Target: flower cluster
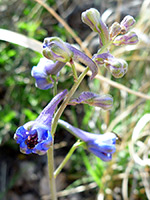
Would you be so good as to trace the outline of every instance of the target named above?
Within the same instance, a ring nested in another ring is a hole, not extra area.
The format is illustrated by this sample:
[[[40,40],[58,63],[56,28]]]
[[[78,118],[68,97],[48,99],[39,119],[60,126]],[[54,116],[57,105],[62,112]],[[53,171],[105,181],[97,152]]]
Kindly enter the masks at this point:
[[[121,46],[119,45],[136,44],[138,40],[136,33],[130,31],[135,22],[134,18],[128,15],[120,23],[114,22],[110,28],[102,21],[99,11],[93,8],[92,8],[82,13],[81,19],[86,24],[95,32],[97,32],[99,39],[99,46],[100,48],[96,54],[91,58],[81,51],[70,44],[61,40],[59,37],[48,37],[44,39],[43,46],[43,58],[41,58],[38,64],[32,68],[31,74],[35,79],[35,86],[41,89],[46,90],[52,88],[56,82],[59,82],[59,71],[69,62],[73,72],[74,81],[74,85],[67,96],[67,90],[65,90],[56,95],[44,109],[36,120],[27,123],[16,130],[14,137],[16,141],[20,146],[20,151],[27,154],[34,153],[41,155],[45,154],[53,143],[54,132],[51,136],[51,130],[53,116],[56,108],[62,99],[66,97],[63,106],[59,108],[64,109],[68,105],[87,104],[91,106],[99,107],[105,110],[111,110],[113,103],[113,99],[111,95],[97,94],[87,91],[82,93],[76,98],[71,98],[82,80],[80,77],[78,78],[74,62],[80,62],[87,66],[87,69],[92,71],[91,80],[97,75],[99,66],[105,66],[115,78],[121,78],[127,71],[128,65],[123,59],[115,58],[109,51],[110,45]],[[89,151],[100,158],[104,161],[108,161],[111,160],[112,156],[116,149],[115,147],[117,136],[111,132],[103,134],[97,134],[89,133],[74,127],[67,122],[57,119],[57,122],[53,120],[61,125],[74,135],[84,141]]]
[[[100,14],[96,9],[92,8],[82,13],[82,21],[88,25],[93,31],[98,33],[100,41],[100,47],[111,44],[116,46],[137,44],[136,43],[138,42],[138,38],[135,32],[130,32],[130,30],[133,26],[135,22],[134,18],[133,17],[128,15],[122,20],[120,24],[116,22],[115,21],[109,29],[106,24],[102,21],[100,17]],[[104,65],[111,73],[115,78],[121,78],[127,71],[128,66],[126,62],[122,59],[115,58],[107,49],[106,52],[103,52],[103,48],[102,48],[93,56],[93,60],[97,65],[98,66],[102,66]]]

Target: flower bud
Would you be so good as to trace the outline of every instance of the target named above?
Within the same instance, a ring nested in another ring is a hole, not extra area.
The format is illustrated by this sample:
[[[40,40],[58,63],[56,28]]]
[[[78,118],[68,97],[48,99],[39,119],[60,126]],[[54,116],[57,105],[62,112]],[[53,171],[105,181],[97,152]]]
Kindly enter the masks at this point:
[[[66,63],[66,62],[70,61],[73,55],[72,51],[68,48],[67,47],[66,45],[60,38],[56,37],[48,37],[50,38],[46,38],[44,39],[43,48],[43,54],[45,57],[54,61],[58,61]]]
[[[127,72],[128,66],[128,65],[125,60],[121,59],[114,58],[114,59],[106,61],[105,60],[105,65],[106,67],[111,73],[115,78],[119,78],[123,77],[126,72]]]
[[[112,99],[111,95],[100,95],[90,92],[82,92],[79,96],[78,98],[74,99],[69,102],[70,105],[82,104],[86,104],[97,107],[100,107],[105,110],[110,110],[112,108],[113,102],[113,97]]]
[[[135,20],[132,16],[128,15],[126,16],[125,16],[123,20],[122,20],[120,24],[122,31],[123,32],[125,33],[128,32],[131,27],[135,24]]]
[[[110,28],[109,30],[110,38],[112,39],[118,35],[118,33],[119,35],[121,31],[121,27],[119,23],[118,22],[114,22]]]
[[[137,37],[136,33],[132,32],[130,32],[124,35],[118,36],[114,39],[113,44],[113,45],[117,46],[124,45],[128,45],[126,44],[130,45],[133,45],[137,43],[138,41],[138,35]]]
[[[94,8],[91,8],[87,10],[82,13],[81,18],[83,22],[89,26],[92,30],[96,32],[101,33],[101,31],[99,27],[100,27],[100,14],[98,10]]]
[[[126,73],[128,68],[128,64],[122,59],[120,59],[116,58],[109,53],[101,53],[103,54],[98,54],[94,55],[94,60],[97,64],[98,65],[104,65],[111,73],[115,78],[119,78],[123,77],[125,73]]]
[[[82,13],[81,17],[82,21],[90,27],[93,31],[98,33],[100,37],[100,42],[102,43],[101,46],[105,45],[108,41],[109,39],[109,35],[108,28],[105,23],[101,20],[99,11],[98,10],[94,8],[91,8],[87,10]]]

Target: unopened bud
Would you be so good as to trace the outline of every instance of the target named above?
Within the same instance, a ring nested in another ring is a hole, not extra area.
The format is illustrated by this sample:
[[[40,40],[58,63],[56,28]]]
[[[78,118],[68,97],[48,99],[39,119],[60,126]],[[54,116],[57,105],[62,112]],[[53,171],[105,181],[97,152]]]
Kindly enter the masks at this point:
[[[110,37],[111,39],[115,37],[119,34],[120,34],[121,30],[121,27],[119,23],[118,22],[114,22],[110,28],[109,31]]]
[[[94,60],[97,64],[101,66],[102,65],[104,65],[111,73],[115,78],[119,78],[123,77],[125,73],[126,73],[128,68],[128,64],[122,59],[120,59],[116,58],[109,53],[102,53],[104,54],[99,54],[95,55]]]
[[[135,24],[135,20],[132,16],[128,15],[126,16],[125,16],[123,20],[122,20],[120,24],[122,31],[126,33],[127,32],[128,32],[131,27]]]
[[[126,72],[127,72],[128,66],[128,65],[125,60],[121,59],[120,59],[114,58],[116,59],[110,60],[105,62],[106,66],[106,67],[111,73],[115,78],[119,78],[123,77]]]
[[[135,32],[130,32],[124,35],[118,36],[114,39],[113,44],[113,45],[117,46],[124,45],[128,45],[126,44],[132,45],[133,43],[133,45],[137,43],[138,41],[138,37]]]
[[[68,48],[67,47],[66,45],[60,38],[56,37],[48,37],[50,38],[46,38],[44,39],[43,50],[43,54],[45,57],[54,61],[58,61],[66,63],[66,62],[70,61],[73,55],[72,51]]]
[[[82,104],[86,104],[97,107],[100,107],[105,110],[110,110],[112,108],[113,102],[113,98],[109,95],[100,95],[90,92],[82,92],[78,98],[74,99],[69,102],[70,105]]]
[[[105,23],[101,20],[100,14],[98,10],[94,8],[91,8],[89,9],[84,12],[83,12],[81,17],[82,21],[90,27],[93,31],[98,33],[100,37],[100,42],[102,43],[101,46],[105,45],[108,42],[109,38],[109,33],[108,28]]]

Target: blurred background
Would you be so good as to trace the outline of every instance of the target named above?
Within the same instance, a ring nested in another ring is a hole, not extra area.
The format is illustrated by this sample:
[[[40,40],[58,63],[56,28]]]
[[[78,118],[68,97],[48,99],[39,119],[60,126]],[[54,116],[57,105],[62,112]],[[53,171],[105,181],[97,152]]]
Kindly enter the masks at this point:
[[[69,161],[56,180],[57,184],[58,195],[60,200],[92,200],[96,199],[101,200],[142,200],[150,199],[150,165],[135,162],[132,157],[130,146],[132,142],[132,133],[139,119],[145,114],[150,112],[150,99],[132,93],[132,90],[150,95],[150,22],[149,18],[150,8],[150,0],[92,0],[45,0],[41,1],[49,6],[54,11],[70,26],[81,40],[81,44],[77,44],[76,40],[72,36],[60,22],[38,2],[33,0],[2,0],[0,3],[0,28],[10,30],[24,35],[42,42],[45,37],[50,36],[57,36],[70,43],[86,47],[89,54],[94,54],[98,49],[98,39],[96,34],[91,33],[90,28],[81,22],[81,13],[87,9],[93,7],[99,10],[103,19],[109,27],[115,21],[119,22],[128,14],[134,16],[137,22],[133,30],[139,35],[139,44],[132,46],[128,46],[111,49],[113,55],[125,59],[129,65],[128,73],[121,79],[114,79],[106,69],[101,69],[101,74],[107,78],[119,84],[116,86],[111,85],[106,81],[102,81],[98,79],[90,80],[88,76],[83,81],[76,94],[87,90],[102,94],[111,94],[114,99],[114,105],[112,110],[107,112],[87,105],[79,105],[75,107],[68,106],[63,114],[62,118],[75,126],[87,131],[95,133],[104,133],[107,131],[114,131],[121,138],[117,145],[117,150],[111,162],[105,163],[99,159],[80,148],[78,148]],[[27,122],[35,119],[44,107],[52,99],[52,90],[44,91],[36,88],[34,78],[31,77],[31,70],[33,66],[37,64],[42,55],[39,53],[21,46],[1,40],[0,43],[0,156],[0,199],[5,200],[49,200],[49,191],[47,165],[47,156],[27,155],[21,154],[18,146],[12,138],[17,128]],[[76,140],[77,139],[60,127],[58,127],[55,138],[55,166],[57,167]],[[150,126],[148,123],[143,130],[139,140],[135,144],[136,154],[142,158],[149,159],[150,147]],[[59,91],[72,86],[73,80],[70,67],[66,65],[61,71],[58,86]],[[131,91],[124,90],[123,85]]]

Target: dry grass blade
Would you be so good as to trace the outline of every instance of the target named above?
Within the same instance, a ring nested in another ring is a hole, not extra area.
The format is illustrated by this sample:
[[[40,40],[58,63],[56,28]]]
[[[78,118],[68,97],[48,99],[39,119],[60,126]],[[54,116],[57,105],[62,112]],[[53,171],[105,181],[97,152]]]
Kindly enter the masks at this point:
[[[127,107],[123,113],[122,111],[120,115],[119,115],[112,121],[107,129],[107,132],[112,131],[115,126],[120,122],[125,119],[128,115],[130,115],[133,110],[142,103],[146,102],[142,99],[138,99],[135,103]]]
[[[42,43],[36,40],[23,35],[15,32],[3,29],[0,29],[0,40],[6,41],[9,42],[16,44],[17,44],[26,48],[28,48],[34,51],[41,53],[42,51]]]
[[[148,137],[147,138],[146,140],[149,140],[144,142],[142,146],[141,147],[141,142],[140,145],[139,151],[136,152],[134,146],[134,145],[138,143],[138,139],[142,136],[139,135],[141,135],[141,131],[144,127],[150,120],[150,114],[145,114],[138,122],[135,127],[133,131],[132,138],[129,151],[130,151],[130,153],[132,157],[135,162],[136,163],[142,166],[150,166],[150,158],[149,160],[146,155],[146,158],[141,159],[139,155],[139,152],[143,154],[144,152],[147,153],[149,149],[149,143],[150,141]]]
[[[78,193],[86,191],[88,191],[97,187],[97,184],[94,182],[89,184],[82,186],[84,185],[80,186],[76,187],[77,188],[72,188],[67,190],[59,191],[57,194],[58,197],[62,197]],[[51,199],[50,196],[44,196],[43,195],[42,200],[50,200]]]

